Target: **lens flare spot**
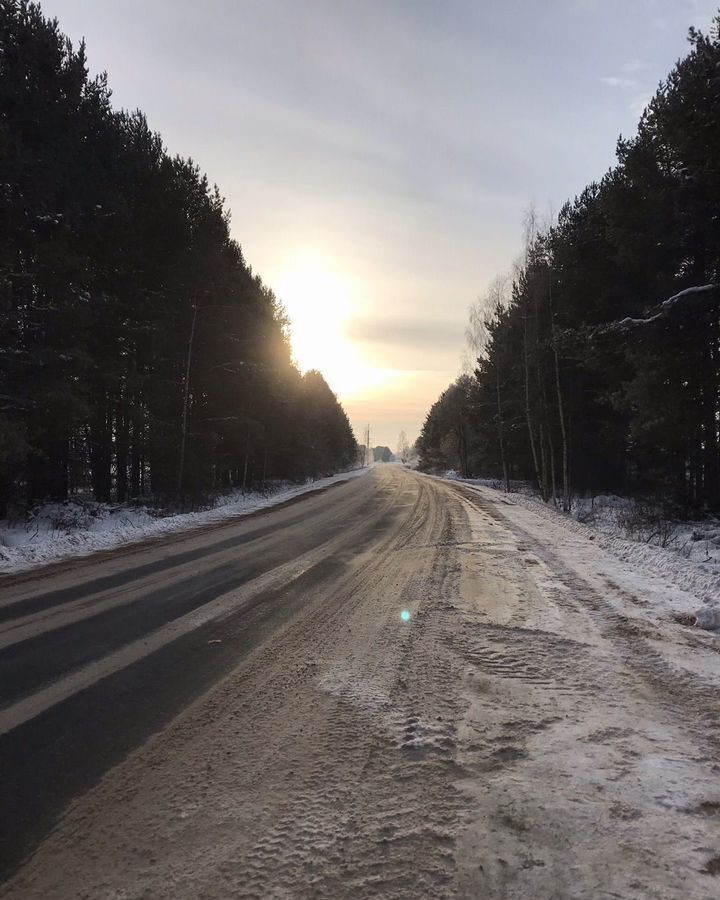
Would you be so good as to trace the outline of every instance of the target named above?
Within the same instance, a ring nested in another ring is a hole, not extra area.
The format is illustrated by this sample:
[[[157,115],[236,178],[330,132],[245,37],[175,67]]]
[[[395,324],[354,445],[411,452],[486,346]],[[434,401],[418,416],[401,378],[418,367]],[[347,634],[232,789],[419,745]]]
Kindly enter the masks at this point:
[[[410,611],[406,609],[402,610],[402,611],[400,616],[402,621],[405,622],[409,621],[411,617]]]

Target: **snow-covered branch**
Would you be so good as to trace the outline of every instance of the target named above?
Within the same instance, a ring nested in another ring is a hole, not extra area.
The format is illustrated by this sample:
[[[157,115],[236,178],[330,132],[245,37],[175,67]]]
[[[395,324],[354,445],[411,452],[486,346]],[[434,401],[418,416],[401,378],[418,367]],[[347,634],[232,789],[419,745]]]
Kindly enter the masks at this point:
[[[659,304],[651,314],[643,318],[626,317],[618,321],[609,323],[596,329],[594,333],[604,333],[615,330],[625,330],[654,323],[665,316],[680,303],[699,294],[707,294],[717,289],[719,285],[713,284],[688,287]]]

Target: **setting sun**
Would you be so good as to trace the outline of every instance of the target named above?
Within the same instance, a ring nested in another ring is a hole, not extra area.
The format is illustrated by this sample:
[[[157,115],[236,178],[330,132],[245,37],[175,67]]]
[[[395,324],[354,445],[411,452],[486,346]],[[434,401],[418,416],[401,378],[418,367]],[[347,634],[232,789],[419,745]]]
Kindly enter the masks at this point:
[[[316,369],[323,374],[333,390],[342,397],[347,397],[385,380],[390,374],[367,363],[343,331],[347,323],[359,309],[359,302],[350,281],[335,271],[332,263],[318,256],[307,254],[293,261],[281,274],[277,283],[277,293],[290,318],[293,355],[301,371]]]

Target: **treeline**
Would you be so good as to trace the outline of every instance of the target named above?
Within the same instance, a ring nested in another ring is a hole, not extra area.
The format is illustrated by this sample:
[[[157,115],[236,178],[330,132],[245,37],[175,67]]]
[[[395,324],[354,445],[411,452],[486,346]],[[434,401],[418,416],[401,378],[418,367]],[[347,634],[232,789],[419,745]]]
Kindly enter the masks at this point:
[[[221,196],[192,161],[169,155],[141,112],[114,111],[106,77],[88,78],[84,45],[74,50],[55,22],[44,18],[38,5],[21,0],[0,0],[0,516],[8,503],[50,498],[60,500],[85,489],[102,501],[148,496],[181,498],[278,477],[297,479],[332,472],[355,461],[356,444],[344,411],[319,373],[300,374],[293,364],[283,311],[272,293],[251,270],[229,231],[229,216]]]
[[[504,479],[533,479],[544,496],[569,507],[574,492],[607,491],[661,495],[688,506],[720,509],[720,51],[718,17],[711,37],[691,29],[689,54],[676,65],[643,114],[635,138],[618,141],[616,166],[562,208],[556,223],[539,229],[531,216],[527,224],[524,256],[506,287],[501,278],[471,315],[469,338],[479,356],[474,378],[460,378],[430,410],[418,445],[425,468],[449,467]]]

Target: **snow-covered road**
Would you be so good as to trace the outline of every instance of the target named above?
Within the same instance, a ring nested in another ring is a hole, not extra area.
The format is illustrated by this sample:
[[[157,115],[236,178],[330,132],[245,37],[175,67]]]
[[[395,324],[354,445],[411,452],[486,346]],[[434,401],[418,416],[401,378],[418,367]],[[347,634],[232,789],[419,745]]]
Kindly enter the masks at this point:
[[[173,898],[514,898],[665,898],[715,900],[720,884],[720,640],[652,612],[664,590],[661,576],[640,575],[585,535],[491,492],[384,466],[340,488],[234,527],[122,558],[112,583],[100,584],[93,566],[71,572],[71,584],[27,582],[20,597],[1,592],[0,665],[7,646],[53,647],[51,636],[144,602],[147,613],[162,580],[173,597],[192,576],[200,577],[188,606],[151,626],[145,636],[127,633],[80,666],[69,657],[51,679],[40,677],[6,703],[0,749],[26,780],[25,791],[43,791],[42,777],[59,773],[41,762],[43,744],[69,727],[84,730],[86,740],[62,744],[72,774],[75,756],[87,763],[89,747],[104,746],[88,720],[102,718],[100,738],[121,746],[120,762],[111,752],[90,778],[66,794],[77,794],[51,834],[47,810],[43,843],[0,892],[2,898]],[[174,685],[205,684],[203,691],[153,693],[170,672]],[[130,677],[140,664],[144,697],[132,692]],[[164,703],[169,715],[153,720],[146,709]],[[212,597],[199,596],[208,580],[217,586]],[[41,760],[22,762],[36,748]]]

